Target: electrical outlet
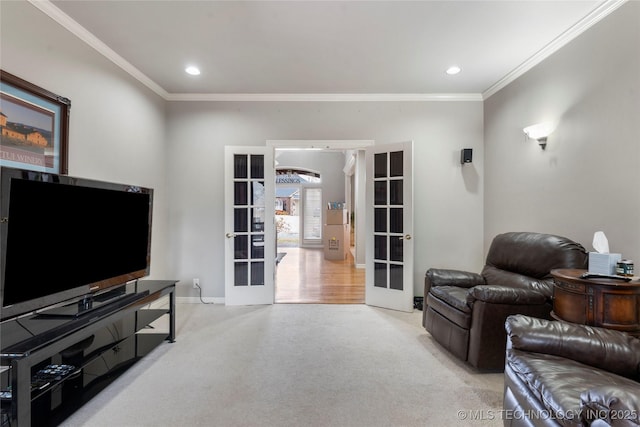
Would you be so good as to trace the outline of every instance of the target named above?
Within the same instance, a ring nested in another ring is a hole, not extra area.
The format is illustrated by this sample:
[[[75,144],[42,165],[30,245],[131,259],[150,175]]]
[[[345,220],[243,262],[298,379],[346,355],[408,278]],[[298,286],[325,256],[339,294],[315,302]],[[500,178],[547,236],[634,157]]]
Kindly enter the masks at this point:
[[[193,288],[199,288],[200,284],[199,278],[193,278]]]

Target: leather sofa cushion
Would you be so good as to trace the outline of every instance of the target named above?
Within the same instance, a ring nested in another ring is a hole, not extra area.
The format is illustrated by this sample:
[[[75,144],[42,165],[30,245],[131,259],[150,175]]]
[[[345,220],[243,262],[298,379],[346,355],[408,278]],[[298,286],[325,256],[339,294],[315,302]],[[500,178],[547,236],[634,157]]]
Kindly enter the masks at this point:
[[[639,384],[631,385],[625,387],[619,386],[606,386],[596,387],[581,393],[581,403],[583,408],[582,417],[589,422],[599,419],[606,421],[607,425],[616,426],[635,427],[640,426],[640,382]]]
[[[466,298],[466,289],[458,288],[454,288],[454,290],[451,294],[444,292],[445,289],[440,290],[441,293],[436,295],[433,291],[428,294],[427,299],[428,308],[433,310],[460,328],[468,330],[471,326],[471,310],[464,302],[464,298]],[[439,289],[439,287],[433,289]],[[456,305],[450,304],[450,302]],[[443,298],[440,297],[441,294]],[[462,310],[458,308],[459,306]]]
[[[441,286],[432,288],[431,293],[432,295],[445,302],[451,306],[465,313],[470,313],[471,310],[467,303],[467,295],[470,289],[453,286]]]
[[[581,392],[604,386],[638,387],[638,383],[629,379],[603,370],[595,369],[576,361],[548,354],[523,352],[513,348],[507,350],[506,357],[507,364],[528,387],[533,395],[542,402],[558,423],[564,426],[582,426]]]

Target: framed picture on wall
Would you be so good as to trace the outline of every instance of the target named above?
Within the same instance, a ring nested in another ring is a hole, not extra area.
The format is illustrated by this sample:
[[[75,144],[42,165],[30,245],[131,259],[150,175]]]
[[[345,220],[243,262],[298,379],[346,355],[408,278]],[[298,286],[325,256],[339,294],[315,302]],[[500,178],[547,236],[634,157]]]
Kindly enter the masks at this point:
[[[60,174],[68,174],[68,136],[70,105],[70,100],[48,91],[0,69],[0,165],[24,169]]]

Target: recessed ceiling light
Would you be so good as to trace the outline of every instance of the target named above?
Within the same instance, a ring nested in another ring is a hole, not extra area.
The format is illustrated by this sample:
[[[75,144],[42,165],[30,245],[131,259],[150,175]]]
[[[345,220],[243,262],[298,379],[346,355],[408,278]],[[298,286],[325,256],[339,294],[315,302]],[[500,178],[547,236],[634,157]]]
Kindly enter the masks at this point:
[[[200,71],[198,67],[192,66],[188,66],[185,70],[188,74],[193,75],[200,75]]]
[[[447,74],[450,75],[455,75],[461,72],[461,68],[458,66],[450,66],[446,71]]]

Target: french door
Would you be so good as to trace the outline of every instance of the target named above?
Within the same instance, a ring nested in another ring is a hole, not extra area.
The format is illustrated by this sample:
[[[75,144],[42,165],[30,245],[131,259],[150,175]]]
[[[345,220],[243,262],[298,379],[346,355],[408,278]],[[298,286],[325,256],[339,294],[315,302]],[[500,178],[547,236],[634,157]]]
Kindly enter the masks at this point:
[[[226,146],[225,151],[225,195],[224,199],[225,219],[225,305],[273,304],[274,300],[274,273],[276,254],[275,225],[274,219],[275,177],[272,147],[240,147]]]
[[[412,142],[384,145],[376,145],[366,149],[366,174],[367,178],[366,197],[367,212],[366,217],[366,253],[365,304],[409,312],[413,311],[413,234]]]

